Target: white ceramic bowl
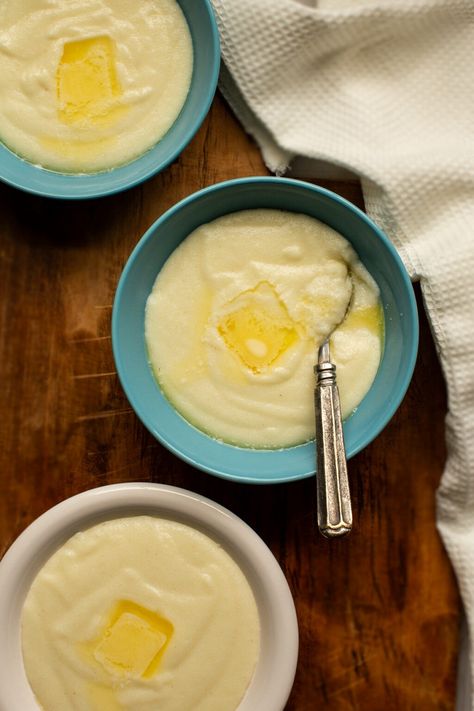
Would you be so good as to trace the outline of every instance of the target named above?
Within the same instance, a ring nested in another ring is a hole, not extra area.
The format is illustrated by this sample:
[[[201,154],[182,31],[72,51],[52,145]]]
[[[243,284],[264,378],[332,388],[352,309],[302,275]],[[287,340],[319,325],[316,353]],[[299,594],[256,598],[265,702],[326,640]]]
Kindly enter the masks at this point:
[[[144,514],[162,516],[194,526],[220,543],[240,566],[253,590],[259,611],[261,630],[260,656],[251,682],[237,711],[282,711],[292,687],[298,655],[298,628],[293,600],[285,578],[271,551],[250,527],[229,511],[212,501],[190,491],[169,486],[147,483],[126,483],[92,489],[68,499],[50,509],[31,524],[19,537],[7,552],[0,564],[0,697],[0,711],[36,711],[40,709],[29,686],[24,670],[21,650],[20,621],[23,603],[33,579],[49,557],[75,533],[105,520],[126,516]]]

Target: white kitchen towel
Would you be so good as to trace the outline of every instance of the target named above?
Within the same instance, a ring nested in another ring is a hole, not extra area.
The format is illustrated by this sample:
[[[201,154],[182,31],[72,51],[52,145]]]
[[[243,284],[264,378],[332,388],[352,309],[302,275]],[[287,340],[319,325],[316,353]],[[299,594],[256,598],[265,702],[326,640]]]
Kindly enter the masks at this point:
[[[445,423],[449,457],[437,496],[438,526],[457,575],[467,617],[470,639],[474,640],[474,32],[474,0],[213,0],[220,31],[224,64],[220,88],[249,132],[256,137],[269,168],[282,174],[294,156],[305,156],[348,169],[360,175],[368,213],[392,239],[413,279],[419,279],[447,383],[449,412]],[[470,671],[474,674],[474,653]]]

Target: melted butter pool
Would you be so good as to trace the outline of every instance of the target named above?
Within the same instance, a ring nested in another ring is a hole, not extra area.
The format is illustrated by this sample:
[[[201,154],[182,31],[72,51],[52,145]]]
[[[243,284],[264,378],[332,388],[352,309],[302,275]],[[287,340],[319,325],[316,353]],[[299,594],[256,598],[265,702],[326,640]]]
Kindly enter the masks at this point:
[[[367,392],[376,374],[383,348],[383,318],[377,286],[346,239],[326,225],[308,216],[276,210],[261,209],[233,213],[198,228],[181,243],[162,268],[147,302],[145,318],[145,335],[151,366],[163,392],[177,410],[195,426],[214,437],[239,446],[259,448],[280,448],[299,444],[314,438],[314,366],[319,345],[338,326],[331,339],[331,349],[337,369],[343,416],[348,417]],[[351,296],[353,282],[354,292],[350,311],[340,327]]]
[[[279,297],[273,285],[268,282],[262,282],[254,288],[243,292],[238,295],[228,304],[229,312],[219,320],[217,328],[229,349],[238,356],[244,366],[256,373],[276,362],[298,339],[298,333],[295,324],[290,317],[285,305]]]

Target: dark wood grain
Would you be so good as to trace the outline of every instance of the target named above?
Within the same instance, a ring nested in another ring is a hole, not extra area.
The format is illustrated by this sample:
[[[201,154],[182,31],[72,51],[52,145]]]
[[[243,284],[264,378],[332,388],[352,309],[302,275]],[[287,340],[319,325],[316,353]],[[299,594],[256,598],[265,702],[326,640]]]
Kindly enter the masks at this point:
[[[110,330],[111,307],[119,274],[133,246],[147,227],[173,203],[199,188],[227,178],[266,173],[256,146],[248,139],[218,96],[206,122],[176,163],[145,184],[117,197],[78,203],[43,200],[0,185],[0,364],[1,374],[0,449],[0,544],[2,552],[36,516],[60,500],[86,489],[108,483],[148,480],[179,485],[203,493],[235,511],[263,537],[281,564],[295,597],[301,636],[299,667],[287,711],[333,710],[338,711],[453,711],[460,605],[452,572],[435,528],[435,493],[445,460],[443,425],[446,401],[442,377],[422,307],[420,352],[413,382],[399,411],[377,440],[349,463],[356,527],[350,539],[328,542],[316,534],[314,480],[265,488],[240,485],[202,474],[174,457],[149,435],[132,411],[118,383],[111,351]],[[362,206],[359,184],[322,182],[326,186]]]

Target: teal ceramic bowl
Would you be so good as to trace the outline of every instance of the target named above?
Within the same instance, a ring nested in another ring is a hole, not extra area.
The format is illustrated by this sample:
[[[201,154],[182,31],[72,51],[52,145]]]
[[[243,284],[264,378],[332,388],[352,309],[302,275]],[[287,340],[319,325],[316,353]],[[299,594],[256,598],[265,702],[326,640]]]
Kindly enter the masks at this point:
[[[28,192],[46,197],[68,199],[83,199],[100,197],[113,194],[135,186],[162,170],[176,158],[196,133],[208,111],[216,90],[220,63],[220,50],[218,29],[209,0],[178,0],[188,23],[193,41],[194,61],[192,81],[186,101],[176,121],[162,139],[153,147],[132,162],[110,170],[91,174],[69,174],[52,171],[25,161],[0,143],[0,180]]]
[[[146,301],[158,273],[169,255],[186,236],[200,225],[228,213],[250,208],[276,208],[307,214],[329,225],[348,239],[379,286],[385,317],[385,343],[383,356],[375,380],[364,400],[344,424],[345,439],[348,458],[355,455],[377,436],[396,411],[406,391],[414,369],[418,344],[418,321],[416,304],[411,283],[399,256],[389,240],[366,215],[348,201],[325,189],[295,180],[263,177],[234,180],[218,184],[196,193],[174,206],[153,224],[136,246],[125,267],[117,288],[112,317],[112,341],[117,370],[127,397],[139,417],[152,434],[175,454],[199,469],[225,478],[251,483],[285,482],[311,476],[315,471],[315,442],[278,450],[259,450],[240,448],[213,439],[191,425],[179,415],[161,392],[148,363],[144,337],[144,315]]]

